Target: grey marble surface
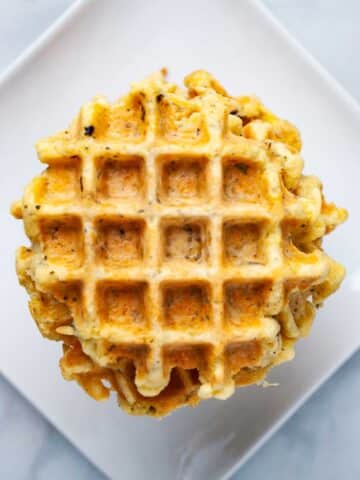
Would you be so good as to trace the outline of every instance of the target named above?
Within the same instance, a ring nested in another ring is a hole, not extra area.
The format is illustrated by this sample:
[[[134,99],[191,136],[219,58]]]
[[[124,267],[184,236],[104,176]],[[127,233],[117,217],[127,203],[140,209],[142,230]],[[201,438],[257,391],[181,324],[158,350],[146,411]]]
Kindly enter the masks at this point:
[[[265,478],[284,480],[356,480],[360,478],[360,458],[357,447],[360,428],[360,353],[357,353],[337,372],[235,476],[234,480],[255,480]],[[98,480],[106,478],[95,468],[36,411],[5,379],[0,376],[0,478],[6,480],[78,479]],[[360,99],[360,58],[357,53],[360,42],[360,2],[356,0],[264,0],[267,5],[301,43],[345,86],[355,98]],[[72,0],[0,0],[0,70],[4,68],[70,4]]]

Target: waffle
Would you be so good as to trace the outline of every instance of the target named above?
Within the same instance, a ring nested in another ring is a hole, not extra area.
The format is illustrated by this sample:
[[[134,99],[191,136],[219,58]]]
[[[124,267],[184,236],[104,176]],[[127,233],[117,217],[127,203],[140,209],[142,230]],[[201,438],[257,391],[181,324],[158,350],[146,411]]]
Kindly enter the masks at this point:
[[[296,127],[272,114],[254,97],[233,97],[207,72],[197,71],[186,77],[184,90],[166,80],[163,70],[132,86],[129,94],[111,105],[100,95],[84,106],[68,129],[37,143],[39,160],[49,166],[29,184],[21,201],[14,204],[12,214],[22,219],[32,247],[21,247],[17,254],[17,270],[20,282],[30,294],[30,310],[44,337],[64,343],[60,366],[64,379],[75,380],[96,400],[106,399],[115,390],[121,406],[129,413],[162,416],[183,405],[195,405],[202,399],[213,397],[224,399],[232,395],[236,387],[262,382],[270,368],[293,357],[294,342],[308,333],[316,310],[327,296],[337,289],[344,275],[344,269],[321,250],[322,238],[346,218],[346,211],[326,202],[318,178],[302,175],[301,140]]]

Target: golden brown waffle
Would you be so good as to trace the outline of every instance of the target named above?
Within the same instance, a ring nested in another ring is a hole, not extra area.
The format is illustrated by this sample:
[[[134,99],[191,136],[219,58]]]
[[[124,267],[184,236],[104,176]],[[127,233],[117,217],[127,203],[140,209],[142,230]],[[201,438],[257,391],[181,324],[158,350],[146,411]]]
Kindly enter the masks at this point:
[[[344,269],[324,253],[321,247],[322,237],[347,217],[345,211],[325,202],[318,178],[302,175],[301,141],[296,128],[273,115],[254,97],[230,97],[211,75],[199,70],[185,78],[186,91],[166,82],[162,72],[134,85],[128,95],[113,104],[100,97],[83,107],[69,129],[39,142],[37,148],[39,159],[49,167],[27,187],[23,200],[13,207],[13,214],[23,220],[32,248],[21,247],[17,256],[17,268],[20,281],[30,293],[30,309],[43,336],[63,342],[64,352],[60,365],[65,379],[75,379],[96,400],[107,398],[111,390],[116,390],[121,405],[130,413],[162,416],[182,405],[195,405],[201,398],[228,398],[236,387],[261,382],[271,367],[293,357],[293,342],[308,332],[315,310],[329,294],[337,289],[344,275]]]

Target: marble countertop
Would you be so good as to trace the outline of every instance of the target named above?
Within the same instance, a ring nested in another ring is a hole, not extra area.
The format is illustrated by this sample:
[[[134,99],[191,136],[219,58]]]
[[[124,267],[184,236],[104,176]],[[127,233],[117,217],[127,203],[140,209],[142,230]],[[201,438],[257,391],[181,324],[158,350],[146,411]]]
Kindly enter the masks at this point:
[[[275,478],[279,480],[334,480],[340,478],[347,480],[358,480],[360,476],[360,459],[357,447],[360,428],[360,353],[357,353],[297,412],[235,476],[234,480],[254,480],[265,478]],[[59,433],[0,375],[0,478],[6,480],[77,479],[98,480],[106,478],[94,467]],[[358,26],[360,15],[360,2],[356,0],[301,0],[264,0],[265,3],[288,29],[345,87],[354,97],[360,100],[360,61],[356,47],[360,45],[360,30]],[[4,68],[71,4],[71,0],[14,0],[0,3],[0,70]]]

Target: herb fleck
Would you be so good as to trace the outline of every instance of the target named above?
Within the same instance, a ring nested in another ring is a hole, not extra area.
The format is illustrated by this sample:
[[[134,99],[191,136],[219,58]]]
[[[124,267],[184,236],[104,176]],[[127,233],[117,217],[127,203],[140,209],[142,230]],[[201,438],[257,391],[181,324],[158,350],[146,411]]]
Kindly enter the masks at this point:
[[[242,118],[243,126],[244,126],[250,122],[251,122],[252,119],[246,116],[240,116],[241,120]]]

